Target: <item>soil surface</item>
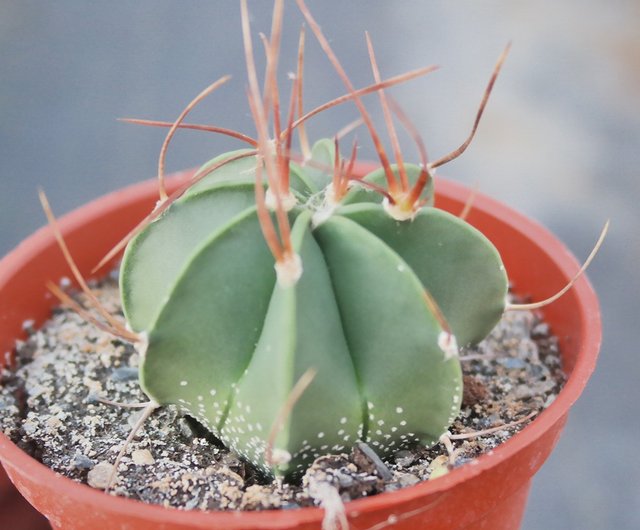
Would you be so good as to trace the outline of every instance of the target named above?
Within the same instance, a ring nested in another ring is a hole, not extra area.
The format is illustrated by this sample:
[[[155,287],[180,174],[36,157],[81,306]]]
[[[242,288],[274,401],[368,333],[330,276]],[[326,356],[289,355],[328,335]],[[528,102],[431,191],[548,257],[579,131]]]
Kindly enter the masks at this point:
[[[128,447],[118,469],[112,494],[183,509],[234,510],[288,509],[325,503],[328,485],[345,501],[405,487],[445,474],[454,467],[473,464],[475,458],[495,448],[532,420],[521,421],[551,404],[564,383],[557,343],[548,326],[531,312],[509,311],[490,336],[476,347],[460,352],[465,379],[462,411],[450,429],[452,440],[449,450],[441,443],[431,448],[415,447],[399,451],[384,463],[366,443],[356,443],[348,453],[322,456],[307,471],[300,486],[268,480],[228,450],[192,418],[181,414],[171,405],[156,410]],[[98,489],[104,489],[113,470],[115,459],[142,410],[104,404],[100,399],[129,404],[148,402],[137,383],[138,356],[131,344],[115,339],[70,311],[59,307],[41,330],[32,329],[32,323],[24,323],[30,337],[16,346],[17,370],[0,372],[0,429],[25,451],[57,472]],[[93,287],[101,302],[114,314],[121,314],[116,280],[112,278]],[[467,439],[454,439],[463,434],[498,427],[521,420],[519,424]]]

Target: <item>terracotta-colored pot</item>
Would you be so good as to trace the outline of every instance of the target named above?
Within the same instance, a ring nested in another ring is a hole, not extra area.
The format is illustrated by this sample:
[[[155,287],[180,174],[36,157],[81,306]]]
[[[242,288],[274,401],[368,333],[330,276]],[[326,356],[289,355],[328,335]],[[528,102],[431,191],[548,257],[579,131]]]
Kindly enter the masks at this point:
[[[549,455],[558,439],[570,408],[579,396],[595,366],[601,338],[601,324],[597,298],[586,278],[581,278],[571,291],[544,311],[545,317],[559,338],[565,370],[570,377],[557,399],[526,428],[491,453],[438,479],[398,491],[348,503],[347,512],[353,528],[364,529],[386,522],[393,528],[443,530],[513,530],[519,527],[532,477]],[[319,528],[323,513],[317,509],[239,513],[181,511],[110,496],[60,476],[24,453],[0,434],[0,458],[9,476],[26,499],[49,519],[55,529],[75,530],[98,529],[232,529]],[[540,300],[558,290],[579,269],[579,264],[556,238],[536,223],[492,199],[479,195],[468,219],[492,240],[499,250],[516,291]],[[55,302],[45,289],[45,281],[69,274],[50,230],[45,228],[34,234],[0,262],[0,352],[12,351],[16,340],[23,337],[22,322],[34,318],[39,325],[45,320]],[[129,187],[92,202],[62,218],[60,224],[81,271],[88,272],[107,251],[151,209],[156,199],[156,184],[150,181]],[[439,178],[437,201],[438,207],[458,213],[469,193],[463,186]],[[172,177],[173,187],[191,175],[187,172]]]
[[[3,470],[0,467],[0,528],[8,530],[48,530],[50,526],[45,518],[34,509],[19,493],[13,486]]]

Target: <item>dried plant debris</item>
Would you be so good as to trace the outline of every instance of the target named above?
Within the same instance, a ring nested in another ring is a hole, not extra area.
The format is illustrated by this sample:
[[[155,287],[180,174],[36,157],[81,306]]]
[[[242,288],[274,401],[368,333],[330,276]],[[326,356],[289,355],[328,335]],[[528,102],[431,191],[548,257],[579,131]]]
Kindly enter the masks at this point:
[[[268,479],[225,448],[193,418],[181,414],[174,406],[160,407],[143,426],[120,463],[112,494],[184,509],[219,510],[288,509],[319,504],[326,485],[336,490],[344,501],[406,487],[445,473],[490,451],[522,428],[524,424],[475,438],[455,442],[453,461],[443,446],[403,448],[384,463],[368,445],[356,442],[349,453],[322,456],[307,470],[300,485],[292,485]],[[114,338],[87,323],[69,309],[55,309],[50,322],[37,332],[25,322],[30,338],[18,344],[16,352],[17,371],[2,371],[0,382],[0,427],[17,445],[55,471],[95,488],[104,489],[112,472],[115,457],[142,410],[103,403],[101,399],[130,404],[147,402],[137,383],[138,355],[130,344]],[[449,431],[454,435],[487,429],[518,420],[551,404],[564,383],[557,343],[546,324],[530,311],[512,311],[507,313],[489,337],[477,346],[461,353],[465,387],[462,410]],[[112,279],[93,286],[102,303],[116,314],[120,312],[117,282]]]

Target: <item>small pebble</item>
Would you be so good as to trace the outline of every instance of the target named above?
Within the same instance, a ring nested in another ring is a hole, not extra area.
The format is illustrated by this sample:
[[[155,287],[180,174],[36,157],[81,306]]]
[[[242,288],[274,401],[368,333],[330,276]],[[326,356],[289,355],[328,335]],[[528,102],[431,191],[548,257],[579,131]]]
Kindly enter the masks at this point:
[[[111,374],[111,380],[118,382],[132,381],[137,380],[139,376],[139,372],[136,367],[120,367],[113,370]]]
[[[38,425],[29,420],[27,420],[23,423],[22,428],[25,433],[26,434],[30,436],[34,435],[37,431],[38,429]]]
[[[526,367],[526,363],[523,359],[517,358],[508,357],[506,358],[502,358],[497,360],[498,363],[508,369],[522,369]]]
[[[144,409],[140,409],[133,412],[128,415],[127,422],[130,427],[133,428],[135,427],[138,421],[144,414]]]
[[[11,396],[0,395],[0,410],[6,409],[10,407],[14,407],[15,405],[15,399]]]
[[[91,392],[89,392],[85,398],[85,402],[89,404],[92,404],[99,403],[100,397],[97,393]]]
[[[91,469],[95,466],[95,462],[85,455],[80,453],[76,453],[73,458],[71,464],[74,468],[79,469]]]
[[[352,451],[352,457],[354,462],[363,470],[370,473],[375,470],[379,477],[385,481],[391,480],[392,474],[390,470],[368,444],[361,442],[356,442]]]
[[[186,510],[191,510],[196,509],[199,503],[199,498],[195,497],[186,502],[184,506],[185,511]]]
[[[404,488],[418,483],[420,481],[419,477],[412,474],[406,473],[402,473],[397,475],[397,481],[400,487]]]
[[[148,449],[139,449],[133,451],[131,455],[134,464],[139,465],[152,465],[155,461],[151,453]]]
[[[109,480],[114,470],[114,466],[107,462],[100,462],[89,471],[87,478],[88,485],[96,489],[106,489]]]
[[[550,332],[550,328],[548,324],[544,322],[540,322],[532,328],[531,333],[532,338],[543,338],[548,336]]]
[[[402,450],[397,452],[394,456],[395,462],[398,467],[402,468],[410,466],[416,459],[417,457],[413,452],[406,450]]]
[[[178,429],[180,433],[187,441],[191,441],[195,437],[195,433],[187,419],[181,416],[177,421]]]
[[[440,455],[433,460],[429,465],[427,469],[430,472],[429,479],[432,480],[448,473],[449,471],[449,457],[446,455]]]

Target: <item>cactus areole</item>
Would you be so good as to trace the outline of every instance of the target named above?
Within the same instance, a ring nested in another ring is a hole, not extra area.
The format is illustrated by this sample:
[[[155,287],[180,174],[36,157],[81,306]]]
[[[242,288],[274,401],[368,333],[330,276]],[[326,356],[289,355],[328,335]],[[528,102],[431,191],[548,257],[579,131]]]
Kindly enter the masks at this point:
[[[128,244],[121,270],[121,293],[129,327],[146,337],[139,376],[145,393],[160,404],[175,404],[197,419],[232,449],[266,471],[271,471],[264,459],[269,431],[297,380],[311,367],[317,374],[291,411],[275,440],[274,449],[287,456],[274,470],[293,477],[321,454],[346,450],[357,440],[364,440],[383,456],[414,442],[432,445],[456,417],[461,406],[462,378],[455,347],[475,343],[485,337],[503,314],[508,282],[497,250],[480,232],[461,219],[427,204],[417,210],[410,220],[399,221],[391,217],[374,192],[354,188],[327,214],[327,195],[331,187],[331,175],[291,163],[291,188],[297,203],[288,213],[292,249],[302,270],[295,282],[276,270],[276,262],[263,237],[254,194],[255,155],[226,164],[190,189]],[[323,140],[314,145],[312,162],[333,160],[333,141]],[[365,180],[379,180],[381,172],[373,172]],[[408,173],[419,174],[419,168],[407,165]]]

